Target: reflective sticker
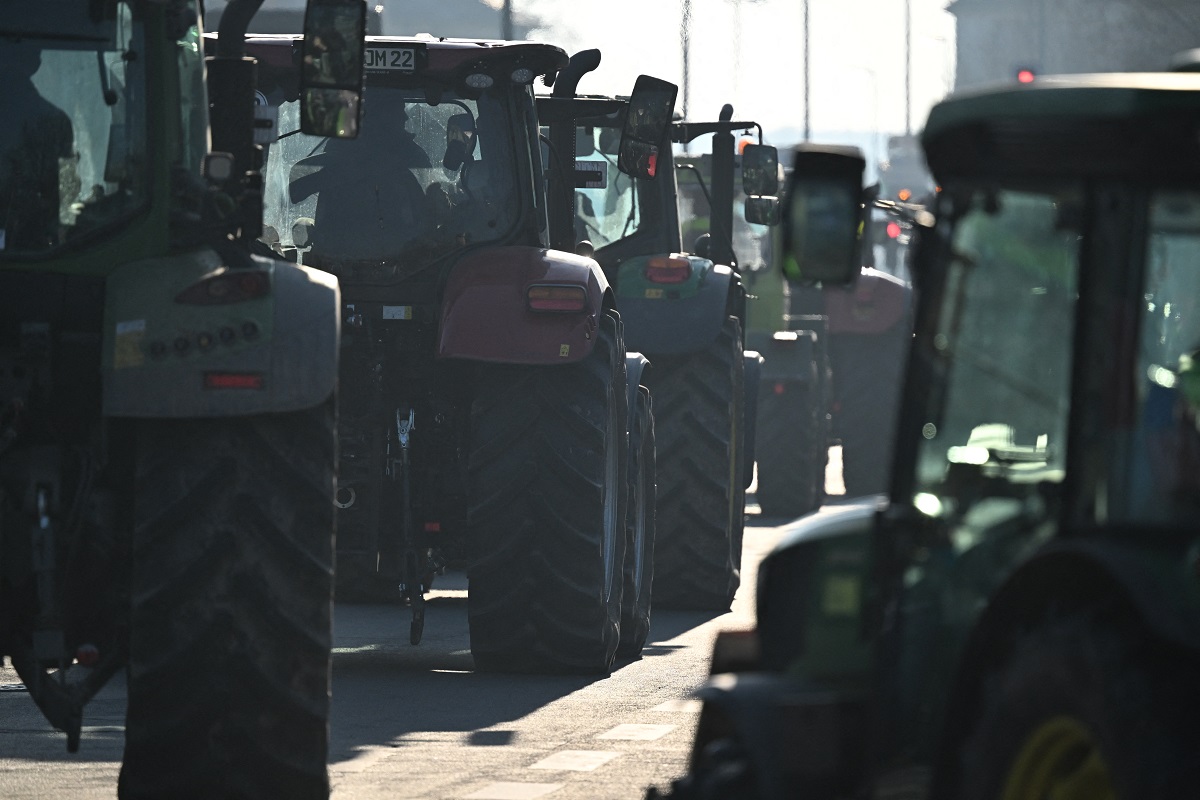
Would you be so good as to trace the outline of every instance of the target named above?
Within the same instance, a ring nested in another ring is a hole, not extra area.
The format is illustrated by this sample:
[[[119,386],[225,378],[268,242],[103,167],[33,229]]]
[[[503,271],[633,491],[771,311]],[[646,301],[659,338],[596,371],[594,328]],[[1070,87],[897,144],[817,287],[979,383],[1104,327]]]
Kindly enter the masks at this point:
[[[822,612],[829,616],[857,616],[860,606],[860,580],[856,575],[834,575],[827,576],[823,586],[822,601]]]
[[[570,352],[570,344],[561,344],[559,353],[560,357],[568,357]]]
[[[145,335],[146,321],[142,319],[118,322],[115,327],[114,358],[114,368],[125,368],[141,366],[144,362],[144,356],[142,345]]]
[[[645,291],[645,298],[650,299],[661,299],[664,294],[664,290],[660,288],[647,288]]]
[[[383,308],[383,319],[388,320],[411,320],[413,317],[413,306],[393,306],[385,305]]]

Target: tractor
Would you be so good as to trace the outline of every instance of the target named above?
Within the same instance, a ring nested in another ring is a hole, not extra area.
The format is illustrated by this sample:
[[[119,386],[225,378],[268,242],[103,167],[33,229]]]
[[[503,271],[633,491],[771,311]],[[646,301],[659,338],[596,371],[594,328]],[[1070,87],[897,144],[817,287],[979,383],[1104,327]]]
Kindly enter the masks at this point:
[[[0,647],[49,723],[65,732],[68,751],[79,750],[84,706],[120,669],[126,672],[128,703],[119,797],[328,797],[327,771],[340,298],[336,280],[321,271],[251,254],[261,227],[261,145],[271,126],[255,113],[255,62],[243,56],[243,32],[262,0],[234,0],[227,8],[216,54],[205,60],[200,3],[184,0],[67,0],[61,3],[11,2],[2,5],[0,160]],[[361,82],[363,3],[310,0],[307,43],[323,37],[329,69],[307,74],[296,89],[330,114],[305,123],[305,130],[341,139],[356,135]]]
[[[467,572],[471,656],[479,670],[607,673],[618,654],[637,656],[649,630],[649,565],[638,555],[653,497],[653,420],[649,394],[639,389],[644,358],[628,353],[615,293],[598,263],[552,242],[533,82],[577,81],[562,49],[546,43],[367,36],[362,131],[354,142],[302,133],[305,109],[295,96],[302,65],[295,35],[249,35],[245,46],[261,63],[258,90],[268,107],[278,110],[281,135],[266,157],[262,246],[282,257],[337,277],[342,293],[340,472],[337,495],[339,598],[408,605],[410,643],[423,637],[426,594],[445,568]],[[643,90],[646,114],[625,132],[626,170],[647,170],[675,90],[663,83]]]
[[[732,247],[735,164],[733,132],[758,127],[754,122],[734,121],[728,104],[715,122],[674,121],[662,139],[654,178],[624,175],[618,168],[622,129],[632,102],[618,97],[567,94],[556,89],[554,95],[538,97],[539,112],[558,160],[574,164],[576,180],[561,191],[571,201],[550,224],[571,245],[593,254],[615,287],[629,346],[651,360],[646,382],[654,396],[658,477],[653,600],[659,607],[724,611],[739,587],[745,495],[752,473],[758,354],[744,350],[746,295]],[[699,242],[699,253],[687,254],[682,243],[676,172],[683,167],[671,147],[711,133],[713,139],[711,205],[710,233]],[[748,187],[747,215],[762,223],[777,219],[775,148],[751,144],[742,173]]]
[[[888,491],[796,522],[760,569],[756,628],[718,640],[688,775],[673,787],[673,797],[818,798],[901,795],[914,798],[1181,797],[1193,795],[1200,780],[1196,751],[1200,697],[1193,678],[1200,663],[1200,350],[1200,74],[1167,72],[1048,77],[949,97],[933,108],[920,139],[940,189],[933,207],[915,220],[916,337],[907,363]],[[825,285],[851,282],[860,270],[863,159],[844,148],[809,146],[798,149],[786,209],[790,278]]]

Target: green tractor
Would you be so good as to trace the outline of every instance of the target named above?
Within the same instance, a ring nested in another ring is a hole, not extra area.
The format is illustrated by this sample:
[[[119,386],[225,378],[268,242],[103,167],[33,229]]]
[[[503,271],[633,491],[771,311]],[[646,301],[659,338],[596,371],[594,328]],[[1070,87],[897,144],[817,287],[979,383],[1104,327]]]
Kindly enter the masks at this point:
[[[71,0],[62,3],[8,2],[0,8],[0,54],[6,83],[0,93],[0,453],[0,648],[49,722],[66,733],[68,751],[79,749],[84,705],[123,667],[127,672],[128,706],[119,793],[123,797],[326,797],[336,450],[335,397],[340,328],[338,283],[318,271],[250,255],[261,225],[258,130],[271,120],[255,116],[254,61],[242,57],[243,33],[262,0],[229,3],[216,56],[204,59],[200,3],[183,0]],[[336,137],[355,136],[361,82],[363,3],[312,0],[308,21],[324,38],[329,69],[308,76],[302,88],[307,106],[324,110],[305,126]]]
[[[926,156],[941,189],[931,215],[919,219],[913,272],[918,292],[914,345],[907,367],[889,492],[796,522],[761,568],[756,632],[718,641],[688,776],[675,785],[675,797],[1156,798],[1193,796],[1200,781],[1200,692],[1194,678],[1200,663],[1200,196],[1200,74],[1143,73],[1054,77],[950,98],[933,108],[921,138]],[[834,148],[799,148],[786,217],[794,280],[841,283],[858,275],[863,159]]]
[[[851,286],[789,284],[783,274],[784,253],[780,236],[776,235],[771,252],[775,269],[758,272],[753,288],[758,324],[771,326],[757,331],[751,342],[764,356],[758,408],[757,483],[755,498],[764,517],[794,518],[819,508],[825,500],[830,447],[840,446],[841,477],[846,497],[885,492],[902,370],[911,337],[912,288],[906,279],[894,273],[911,235],[913,214],[923,213],[923,206],[878,198],[873,186],[865,200],[872,211],[864,217],[862,270]],[[882,250],[892,270],[876,268],[875,248],[867,243],[887,240]]]
[[[621,174],[617,168],[620,133],[628,115],[628,101],[612,97],[560,94],[539,98],[539,117],[552,129],[553,159],[575,165],[574,197],[561,220],[550,217],[564,244],[594,256],[614,284],[629,348],[644,354],[651,363],[645,380],[653,395],[657,444],[657,493],[653,599],[657,607],[727,610],[739,586],[745,495],[752,473],[758,354],[745,350],[746,295],[732,247],[735,165],[734,132],[757,127],[755,122],[735,121],[727,104],[715,122],[674,122],[658,147],[654,175],[638,177]],[[712,135],[711,223],[697,254],[687,254],[682,243],[676,174],[679,165],[670,145]],[[742,170],[748,188],[747,215],[760,223],[778,219],[776,151],[764,145],[751,145]],[[566,134],[553,135],[559,119],[572,123]]]

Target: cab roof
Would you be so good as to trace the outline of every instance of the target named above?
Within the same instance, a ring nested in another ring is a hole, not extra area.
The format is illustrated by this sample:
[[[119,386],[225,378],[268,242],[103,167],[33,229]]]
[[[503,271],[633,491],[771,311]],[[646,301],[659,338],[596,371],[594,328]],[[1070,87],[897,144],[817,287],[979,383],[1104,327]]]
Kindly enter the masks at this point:
[[[514,63],[519,62],[533,70],[535,75],[554,75],[568,64],[568,57],[564,49],[549,44],[529,41],[473,40],[418,35],[414,36],[365,36],[365,47],[402,46],[413,47],[425,53],[418,74],[450,80],[477,65],[497,62]],[[301,34],[260,34],[249,33],[246,37],[246,55],[277,67],[297,65],[292,52],[298,52],[303,39]]]
[[[956,94],[932,108],[922,138],[928,164],[939,184],[961,178],[1104,176],[1164,180],[1200,178],[1200,73],[1116,73],[1042,77],[1028,84],[1010,84]]]

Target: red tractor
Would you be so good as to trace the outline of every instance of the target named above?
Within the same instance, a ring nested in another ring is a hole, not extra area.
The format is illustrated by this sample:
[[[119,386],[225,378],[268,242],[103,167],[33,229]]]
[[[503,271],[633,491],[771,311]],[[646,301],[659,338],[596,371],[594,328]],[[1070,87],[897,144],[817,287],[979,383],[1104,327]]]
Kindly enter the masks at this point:
[[[435,574],[449,566],[467,570],[471,648],[478,669],[607,672],[621,643],[629,654],[640,653],[650,610],[632,583],[646,571],[626,568],[627,539],[644,529],[647,484],[653,505],[653,438],[648,396],[638,390],[642,358],[627,355],[613,291],[594,259],[552,248],[533,81],[573,81],[565,52],[544,43],[368,36],[362,135],[352,143],[298,134],[302,110],[294,92],[301,65],[295,36],[250,36],[246,48],[260,60],[259,87],[262,102],[279,110],[281,141],[271,149],[264,174],[265,244],[278,255],[337,275],[344,300],[340,380],[340,475],[338,493],[338,593],[346,599],[406,601],[412,608],[411,642],[422,638],[424,597]],[[654,133],[632,130],[631,153]],[[631,429],[641,445],[630,457]]]

